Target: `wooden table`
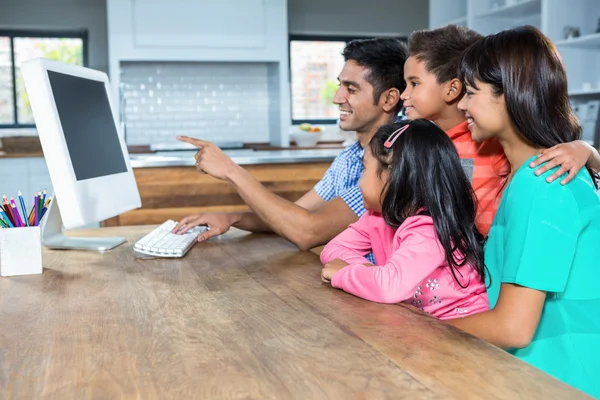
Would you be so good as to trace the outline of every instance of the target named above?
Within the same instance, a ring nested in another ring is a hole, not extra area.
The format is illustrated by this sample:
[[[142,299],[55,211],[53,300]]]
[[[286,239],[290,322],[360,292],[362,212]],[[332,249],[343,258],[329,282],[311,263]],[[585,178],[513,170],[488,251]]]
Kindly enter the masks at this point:
[[[278,398],[282,399],[477,398],[540,398],[574,399],[586,397],[579,392],[486,343],[404,306],[376,304],[359,299],[321,283],[319,257],[311,252],[299,252],[289,242],[271,235],[250,235],[237,231],[194,247],[183,260],[135,260],[132,249],[133,242],[149,231],[151,227],[102,228],[102,235],[127,235],[129,242],[106,254],[76,251],[44,251],[44,274],[0,279],[0,398],[50,398],[63,399],[112,398],[163,399]]]

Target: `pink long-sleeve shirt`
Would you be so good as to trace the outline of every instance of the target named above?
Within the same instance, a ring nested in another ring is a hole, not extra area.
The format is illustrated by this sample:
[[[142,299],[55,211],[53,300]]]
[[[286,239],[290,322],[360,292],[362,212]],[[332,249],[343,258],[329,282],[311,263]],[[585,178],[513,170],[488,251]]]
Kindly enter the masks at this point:
[[[459,269],[460,274],[456,274],[464,289],[456,282],[446,261],[445,252],[437,237],[432,218],[428,216],[415,216],[407,218],[397,230],[390,228],[380,214],[369,211],[356,222],[326,245],[320,255],[322,263],[325,264],[335,259],[341,259],[349,264],[334,275],[331,282],[332,286],[368,300],[383,303],[407,302],[440,319],[451,319],[489,310],[489,306],[485,284],[471,265],[467,264]],[[378,265],[374,266],[365,266],[369,261],[364,257],[372,250]]]

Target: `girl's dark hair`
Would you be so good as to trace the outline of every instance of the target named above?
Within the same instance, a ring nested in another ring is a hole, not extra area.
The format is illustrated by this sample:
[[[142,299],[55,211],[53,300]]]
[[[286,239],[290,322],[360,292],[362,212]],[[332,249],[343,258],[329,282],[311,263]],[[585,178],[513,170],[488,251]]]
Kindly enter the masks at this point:
[[[552,42],[534,26],[522,26],[497,33],[483,38],[469,46],[461,56],[459,71],[459,79],[478,90],[476,81],[490,84],[495,95],[504,95],[508,115],[513,126],[522,137],[535,146],[545,148],[579,139],[582,129],[571,107],[568,96],[566,71],[558,52]],[[593,180],[597,178],[588,167]]]
[[[430,215],[433,221],[437,235],[446,253],[446,260],[457,283],[463,287],[456,274],[462,275],[458,269],[469,262],[484,280],[485,274],[483,247],[485,239],[475,226],[475,219],[477,202],[471,185],[463,169],[456,149],[448,135],[429,120],[417,119],[382,126],[370,142],[371,153],[379,162],[379,176],[386,168],[389,174],[389,178],[382,192],[382,214],[386,223],[393,228],[397,228],[409,217],[416,215]],[[410,125],[395,141],[389,150],[384,144],[391,134],[406,124]]]

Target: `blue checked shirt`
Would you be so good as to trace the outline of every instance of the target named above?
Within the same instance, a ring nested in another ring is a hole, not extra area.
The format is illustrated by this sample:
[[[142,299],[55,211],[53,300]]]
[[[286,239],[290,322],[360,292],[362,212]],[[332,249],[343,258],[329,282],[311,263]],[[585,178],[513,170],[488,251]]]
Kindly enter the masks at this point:
[[[365,212],[362,196],[358,184],[363,170],[362,161],[364,150],[357,141],[341,152],[335,159],[321,180],[315,185],[314,189],[324,200],[329,201],[336,197],[341,197],[354,213],[360,218]]]
[[[321,180],[315,185],[314,189],[324,200],[329,201],[336,197],[341,197],[345,202],[359,218],[366,212],[363,202],[362,194],[359,188],[359,181],[363,171],[362,160],[364,150],[357,141],[353,144],[341,152],[335,159]],[[376,262],[373,253],[369,253],[366,257],[370,262],[376,265]]]

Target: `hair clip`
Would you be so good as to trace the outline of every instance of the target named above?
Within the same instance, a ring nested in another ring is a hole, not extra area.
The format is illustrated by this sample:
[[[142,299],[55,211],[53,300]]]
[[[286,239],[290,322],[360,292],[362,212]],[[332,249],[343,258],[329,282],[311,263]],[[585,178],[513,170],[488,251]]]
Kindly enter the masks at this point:
[[[384,143],[384,147],[388,149],[392,147],[394,143],[400,135],[401,134],[408,129],[409,125],[410,124],[406,124],[391,134],[388,138]]]

